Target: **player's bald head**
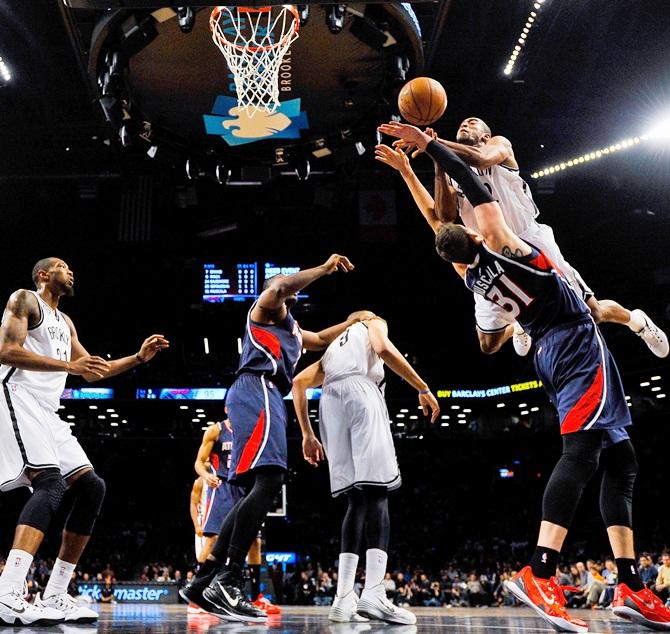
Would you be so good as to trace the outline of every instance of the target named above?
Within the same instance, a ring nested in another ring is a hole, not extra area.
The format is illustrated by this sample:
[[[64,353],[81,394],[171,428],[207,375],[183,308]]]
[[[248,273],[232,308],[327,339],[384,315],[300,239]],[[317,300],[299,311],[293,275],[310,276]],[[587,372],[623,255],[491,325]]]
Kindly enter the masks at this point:
[[[55,265],[59,258],[53,257],[48,257],[40,260],[33,266],[32,273],[32,279],[34,283],[36,288],[39,288],[39,274],[41,270],[46,272]]]

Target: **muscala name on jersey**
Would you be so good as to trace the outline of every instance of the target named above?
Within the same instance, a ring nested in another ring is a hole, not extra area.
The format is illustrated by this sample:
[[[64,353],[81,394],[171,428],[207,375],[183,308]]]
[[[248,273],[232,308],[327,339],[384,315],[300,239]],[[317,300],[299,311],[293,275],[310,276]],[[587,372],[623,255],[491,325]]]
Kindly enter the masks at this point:
[[[481,295],[485,296],[489,290],[500,276],[505,274],[505,270],[497,260],[494,263],[495,270],[490,266],[488,266],[483,270],[475,281],[472,290]]]
[[[51,340],[57,342],[70,346],[70,333],[69,329],[66,330],[60,327],[52,326],[47,327],[47,331]]]

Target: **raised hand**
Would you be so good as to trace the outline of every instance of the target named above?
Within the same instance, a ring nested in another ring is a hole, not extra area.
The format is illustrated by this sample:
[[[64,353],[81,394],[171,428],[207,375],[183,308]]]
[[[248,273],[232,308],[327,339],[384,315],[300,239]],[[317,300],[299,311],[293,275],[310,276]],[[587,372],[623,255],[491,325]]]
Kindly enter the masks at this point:
[[[163,335],[155,334],[147,338],[143,343],[137,355],[140,361],[144,363],[149,361],[161,350],[169,347],[169,342]]]
[[[74,375],[82,375],[91,374],[99,378],[103,378],[111,369],[111,365],[105,360],[98,356],[85,355],[74,361],[69,362],[68,373]]]
[[[375,160],[379,161],[388,165],[399,172],[403,176],[409,173],[411,170],[409,159],[405,152],[382,144],[375,147]]]
[[[378,126],[378,131],[402,140],[407,144],[415,146],[422,151],[426,148],[427,144],[432,140],[431,137],[424,133],[418,128],[409,124],[405,124],[394,121],[390,121],[389,123]]]
[[[334,254],[322,265],[324,267],[326,274],[331,274],[338,270],[345,272],[349,272],[355,268],[354,266],[346,256]]]

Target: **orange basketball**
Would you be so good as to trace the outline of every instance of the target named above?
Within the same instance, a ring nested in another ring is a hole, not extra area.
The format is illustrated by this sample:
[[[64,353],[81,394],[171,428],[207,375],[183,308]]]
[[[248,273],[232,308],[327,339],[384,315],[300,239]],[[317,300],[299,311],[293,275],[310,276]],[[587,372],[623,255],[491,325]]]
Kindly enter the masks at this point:
[[[414,125],[421,126],[430,125],[439,119],[445,112],[447,105],[447,95],[442,85],[434,79],[427,77],[419,77],[411,80],[402,87],[398,96],[398,105],[400,113],[405,120]]]

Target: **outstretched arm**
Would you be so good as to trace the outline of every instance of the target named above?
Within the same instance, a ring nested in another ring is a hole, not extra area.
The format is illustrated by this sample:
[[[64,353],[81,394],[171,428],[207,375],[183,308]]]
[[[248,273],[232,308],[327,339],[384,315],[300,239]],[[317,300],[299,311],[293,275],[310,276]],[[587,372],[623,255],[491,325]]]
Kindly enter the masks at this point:
[[[55,359],[33,353],[23,347],[28,331],[29,325],[36,324],[39,318],[40,310],[34,295],[26,290],[19,290],[12,295],[7,304],[0,332],[0,362],[16,368],[34,371],[53,372],[67,372],[71,374],[102,378],[109,369],[109,363],[100,357],[93,357],[87,354],[67,360],[65,350],[61,359]]]
[[[376,318],[365,322],[368,328],[369,340],[373,349],[391,370],[415,388],[419,394],[419,401],[425,416],[431,411],[431,422],[435,421],[440,411],[438,403],[425,382],[408,362],[388,337],[387,325],[380,319]]]
[[[504,164],[510,167],[518,168],[511,144],[508,139],[502,136],[494,136],[485,145],[478,147],[470,146],[455,142],[443,139],[438,139],[440,143],[452,150],[461,159],[467,164],[478,169],[485,169],[494,165]]]
[[[313,466],[318,466],[318,462],[324,459],[323,447],[316,437],[309,419],[306,389],[313,387],[318,387],[323,383],[324,375],[320,360],[305,368],[293,380],[292,394],[294,407],[302,433],[303,439],[302,445],[304,459]]]
[[[302,330],[303,345],[307,350],[314,351],[318,351],[323,350],[343,332],[350,326],[362,320],[369,318],[371,312],[364,310],[352,313],[348,320],[317,332]]]
[[[339,270],[346,272],[353,270],[354,266],[345,255],[332,254],[326,262],[319,266],[297,272],[291,275],[278,275],[270,281],[269,286],[260,295],[251,313],[251,319],[260,323],[266,323],[276,319],[283,320],[286,316],[285,300],[318,279]]]
[[[120,374],[149,361],[161,350],[169,347],[169,343],[163,335],[156,334],[145,339],[139,351],[133,355],[105,362],[107,367],[99,372],[95,373],[91,372],[85,372],[81,375],[89,382],[95,382],[105,378],[109,378]],[[72,321],[67,315],[63,315],[70,327],[71,333],[72,359],[74,362],[83,359],[91,357],[78,338],[77,332]]]

